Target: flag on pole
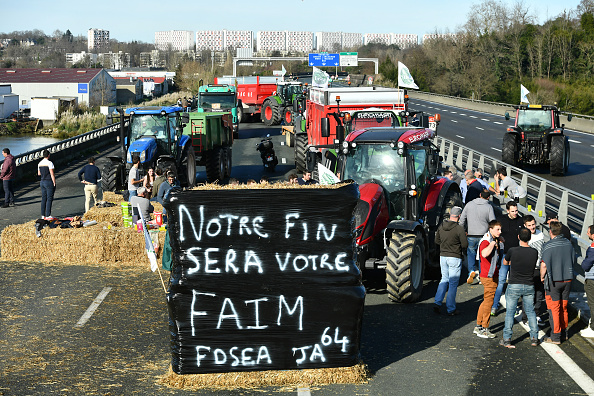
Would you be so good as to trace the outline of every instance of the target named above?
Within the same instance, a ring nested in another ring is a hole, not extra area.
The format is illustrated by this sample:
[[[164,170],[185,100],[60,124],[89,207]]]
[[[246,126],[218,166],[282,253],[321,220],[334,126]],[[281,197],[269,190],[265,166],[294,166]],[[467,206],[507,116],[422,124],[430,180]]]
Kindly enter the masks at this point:
[[[329,169],[320,163],[318,163],[319,184],[323,185],[334,184],[340,182],[340,179]]]
[[[140,210],[140,205],[137,205],[139,214],[142,224],[145,241],[145,247],[149,261],[151,265],[151,269],[153,272],[157,270],[158,267],[156,254],[155,252],[153,243],[148,230],[147,223],[146,219],[143,216],[141,208]]]
[[[398,65],[398,86],[401,87],[416,89],[419,89],[410,73],[408,68],[402,63],[399,60]]]
[[[283,64],[282,66],[282,70],[281,68],[282,72],[282,76],[284,76],[286,74],[286,70]]]
[[[312,86],[316,87],[327,88],[328,86],[329,77],[327,73],[324,71],[314,66],[313,68],[312,81]]]
[[[521,84],[521,103],[525,103],[529,104],[529,101],[527,97],[527,94],[531,93]]]

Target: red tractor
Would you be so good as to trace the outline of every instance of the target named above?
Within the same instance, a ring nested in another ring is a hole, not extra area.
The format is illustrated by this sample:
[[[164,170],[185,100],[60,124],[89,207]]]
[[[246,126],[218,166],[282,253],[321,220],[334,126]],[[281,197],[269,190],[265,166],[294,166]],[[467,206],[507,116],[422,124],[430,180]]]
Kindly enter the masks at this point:
[[[391,300],[398,302],[416,302],[421,294],[426,266],[439,267],[439,251],[434,242],[434,235],[442,220],[448,217],[452,207],[463,205],[458,184],[438,175],[440,161],[438,148],[432,141],[436,134],[435,130],[424,127],[374,127],[361,129],[351,132],[337,148],[338,154],[336,169],[342,180],[352,180],[359,184],[360,200],[355,212],[356,240],[358,251],[358,263],[361,269],[385,267],[387,288]],[[328,122],[323,121],[325,131]],[[438,114],[434,119],[440,120]]]

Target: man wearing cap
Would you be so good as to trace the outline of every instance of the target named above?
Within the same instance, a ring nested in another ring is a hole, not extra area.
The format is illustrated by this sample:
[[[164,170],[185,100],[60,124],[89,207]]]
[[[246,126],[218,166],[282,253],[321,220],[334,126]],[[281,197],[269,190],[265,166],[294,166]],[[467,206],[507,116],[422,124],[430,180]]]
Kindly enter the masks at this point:
[[[150,213],[154,212],[154,208],[151,204],[147,196],[149,195],[148,190],[144,187],[139,187],[137,190],[137,195],[130,198],[130,203],[133,210],[133,215],[138,215],[141,213],[143,217],[146,221],[150,221]]]
[[[447,292],[446,306],[447,310],[447,314],[452,316],[458,314],[456,307],[456,294],[461,271],[463,253],[468,247],[468,241],[463,227],[458,224],[463,209],[455,205],[450,211],[449,220],[443,221],[436,232],[435,243],[440,246],[440,256],[441,278],[435,298],[434,312],[439,314],[443,300]]]
[[[550,229],[550,224],[552,221],[559,222],[561,225],[561,235],[571,242],[572,239],[571,232],[569,228],[558,220],[558,216],[556,213],[552,212],[547,212],[546,217],[546,223],[549,227]]]

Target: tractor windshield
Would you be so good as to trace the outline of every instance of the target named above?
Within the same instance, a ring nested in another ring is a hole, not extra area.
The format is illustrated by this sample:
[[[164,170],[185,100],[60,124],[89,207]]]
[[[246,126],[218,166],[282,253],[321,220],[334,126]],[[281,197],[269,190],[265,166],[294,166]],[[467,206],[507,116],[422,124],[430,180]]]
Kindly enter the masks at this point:
[[[130,141],[132,142],[144,137],[155,137],[158,139],[167,139],[166,130],[166,116],[160,115],[135,115],[131,117],[131,121],[130,132],[131,130]]]
[[[303,89],[301,85],[298,85],[288,84],[286,85],[279,85],[278,87],[279,95],[284,98],[288,100],[292,98],[294,94],[298,94],[302,93]]]
[[[405,189],[405,157],[401,157],[389,144],[360,144],[350,151],[346,158],[344,174],[344,179],[352,179],[359,184],[363,184],[367,182],[375,182],[383,186],[389,194],[390,193]]]
[[[218,94],[208,92],[210,93],[199,93],[199,104],[200,108],[204,109],[221,110],[227,110],[232,109],[235,105],[235,93],[227,93],[227,92]]]
[[[550,110],[523,110],[519,109],[517,116],[517,127],[523,131],[528,132],[544,132],[552,128],[552,116]]]

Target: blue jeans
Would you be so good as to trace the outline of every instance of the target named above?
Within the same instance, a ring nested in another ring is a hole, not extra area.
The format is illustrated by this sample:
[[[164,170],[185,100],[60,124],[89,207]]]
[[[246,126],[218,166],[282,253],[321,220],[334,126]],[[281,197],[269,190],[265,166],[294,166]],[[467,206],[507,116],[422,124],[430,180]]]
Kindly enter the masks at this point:
[[[469,274],[473,271],[478,271],[478,268],[476,260],[477,252],[479,245],[479,243],[482,237],[467,237],[468,242],[467,255],[467,266]]]
[[[40,185],[42,194],[41,201],[41,216],[50,217],[51,215],[51,210],[55,191],[55,187],[52,180],[41,180]]]
[[[516,284],[509,284],[505,295],[506,301],[506,311],[505,324],[503,332],[503,338],[508,340],[511,339],[512,333],[512,329],[514,322],[515,308],[517,305],[519,298],[522,297],[528,320],[531,338],[538,338],[538,329],[536,315],[534,309],[534,295],[535,291],[534,286],[530,285]]]
[[[507,275],[509,271],[510,265],[501,265],[499,272],[498,285],[496,291],[492,308],[493,309],[497,310],[499,306],[500,299],[507,280]],[[506,309],[508,310],[512,308],[508,305]],[[515,306],[514,311],[515,313]]]
[[[439,284],[435,298],[435,304],[441,306],[447,291],[446,307],[448,314],[456,310],[456,295],[460,277],[462,264],[462,259],[460,258],[448,257],[440,256],[440,264],[442,277]]]
[[[128,202],[129,200],[132,196],[137,196],[137,190],[128,190],[129,192],[129,197]]]
[[[5,199],[4,204],[6,205],[10,204],[14,204],[14,194],[12,184],[13,184],[13,180],[11,179],[9,180],[3,180],[3,186],[5,193]]]

